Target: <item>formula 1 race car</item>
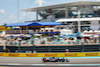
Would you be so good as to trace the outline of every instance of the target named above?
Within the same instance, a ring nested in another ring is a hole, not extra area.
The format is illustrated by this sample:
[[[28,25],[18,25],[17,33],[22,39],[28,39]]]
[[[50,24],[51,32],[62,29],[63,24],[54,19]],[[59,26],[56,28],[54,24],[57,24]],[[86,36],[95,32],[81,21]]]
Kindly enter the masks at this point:
[[[56,58],[54,57],[46,58],[45,57],[41,60],[44,62],[69,62],[69,60],[67,59],[61,58],[63,59]]]

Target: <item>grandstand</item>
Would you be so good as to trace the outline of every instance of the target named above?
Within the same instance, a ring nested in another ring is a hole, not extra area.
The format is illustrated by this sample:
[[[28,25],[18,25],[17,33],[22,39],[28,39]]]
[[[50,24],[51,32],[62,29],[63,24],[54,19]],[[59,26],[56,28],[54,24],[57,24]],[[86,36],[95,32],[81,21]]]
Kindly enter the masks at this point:
[[[1,38],[0,46],[1,44],[0,50],[3,51],[3,46],[6,46],[6,48],[9,48],[11,52],[15,52],[17,50],[23,52],[31,51],[42,52],[66,52],[66,49],[69,49],[71,53],[72,52],[84,52],[99,51],[100,37],[100,2],[92,1],[76,1],[78,2],[73,2],[61,4],[48,6],[39,7],[33,8],[23,9],[20,11],[32,12],[36,12],[36,20],[33,20],[36,22],[30,21],[32,22],[18,23],[13,23],[5,26],[7,27],[11,27],[15,29],[7,30],[6,33],[7,35],[3,36],[5,35],[0,36],[3,37],[3,38]],[[84,36],[84,43],[82,46],[81,40]],[[42,18],[40,19],[38,19],[39,14]],[[17,37],[20,38],[22,38],[22,40],[20,39],[16,39]],[[62,32],[63,28],[65,31]],[[6,37],[10,37],[10,40],[9,38],[5,38]],[[38,36],[34,36],[37,34]],[[33,36],[35,37],[33,38],[32,38]],[[66,32],[67,29],[67,34]],[[57,35],[59,36],[54,36]],[[17,27],[19,28],[16,28]],[[35,40],[32,40],[33,39]]]
[[[100,26],[99,28],[100,22],[99,24],[100,20],[100,2],[98,1],[78,1],[76,2],[72,2],[60,4],[47,6],[33,8],[23,9],[21,11],[31,12],[35,12],[37,13],[36,17],[37,17],[36,21],[40,22],[45,21],[43,22],[53,21],[60,22],[62,24],[61,29],[62,27],[65,28],[73,30],[73,32],[83,32],[85,30],[99,30]],[[39,15],[43,18],[42,19],[38,19],[38,15]]]

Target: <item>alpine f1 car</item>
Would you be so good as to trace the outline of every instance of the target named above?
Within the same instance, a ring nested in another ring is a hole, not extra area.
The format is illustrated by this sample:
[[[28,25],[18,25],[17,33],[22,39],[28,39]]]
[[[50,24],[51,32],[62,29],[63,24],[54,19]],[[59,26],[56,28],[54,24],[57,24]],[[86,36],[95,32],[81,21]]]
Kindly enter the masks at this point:
[[[69,62],[69,60],[67,59],[62,58],[62,59],[52,57],[48,58],[45,58],[45,57],[41,60],[44,62]]]

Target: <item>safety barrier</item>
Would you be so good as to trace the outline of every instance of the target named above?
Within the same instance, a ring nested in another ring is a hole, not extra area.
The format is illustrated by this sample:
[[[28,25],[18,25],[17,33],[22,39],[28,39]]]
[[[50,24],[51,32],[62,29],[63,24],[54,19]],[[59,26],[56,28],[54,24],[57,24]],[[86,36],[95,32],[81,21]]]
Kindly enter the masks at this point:
[[[34,51],[37,53],[54,53],[52,52],[56,53],[61,52],[66,52],[66,48],[67,50],[68,48],[69,52],[99,52],[100,50],[100,45],[83,45],[85,46],[80,45],[77,45],[73,46],[18,46],[20,47],[16,46],[6,46],[6,49],[7,47],[10,51],[11,52],[16,52],[17,49],[19,52],[26,53],[32,53]],[[2,47],[1,47],[2,49],[4,48]]]
[[[52,56],[57,57],[79,57],[92,56],[100,56],[100,52],[81,52],[79,53],[0,53],[0,56],[9,57],[54,57]]]

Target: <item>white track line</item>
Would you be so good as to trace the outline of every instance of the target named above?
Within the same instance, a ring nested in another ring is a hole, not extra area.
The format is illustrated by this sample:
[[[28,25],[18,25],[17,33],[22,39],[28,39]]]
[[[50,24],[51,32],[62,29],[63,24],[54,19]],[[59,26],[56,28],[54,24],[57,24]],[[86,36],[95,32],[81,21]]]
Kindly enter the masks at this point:
[[[32,66],[46,66],[46,64],[32,64]]]
[[[23,65],[21,64],[11,64],[13,63],[9,64],[11,63],[7,64],[8,65]]]
[[[4,65],[8,66],[6,65],[11,66],[25,66],[23,65],[28,66],[100,66],[100,64],[15,64],[11,63],[5,64],[4,63],[0,64],[0,65]]]

